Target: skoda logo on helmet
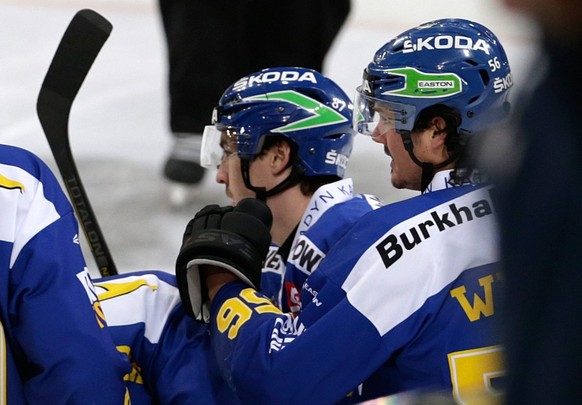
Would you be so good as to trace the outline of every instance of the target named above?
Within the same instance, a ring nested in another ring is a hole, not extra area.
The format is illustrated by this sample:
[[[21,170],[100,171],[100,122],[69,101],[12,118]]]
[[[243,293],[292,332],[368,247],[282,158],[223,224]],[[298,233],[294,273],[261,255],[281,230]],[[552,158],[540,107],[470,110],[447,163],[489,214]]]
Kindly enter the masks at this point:
[[[233,85],[233,91],[241,91],[248,87],[252,87],[254,85],[277,82],[299,82],[306,81],[317,84],[317,80],[314,73],[310,71],[306,71],[301,73],[297,71],[271,71],[267,72],[256,74],[242,78]]]
[[[458,49],[463,49],[478,50],[482,51],[488,55],[490,54],[490,49],[486,41],[482,39],[477,39],[475,42],[471,37],[457,35],[453,36],[449,35],[440,35],[438,36],[432,36],[424,38],[418,38],[415,40],[405,40],[403,46],[403,53],[406,53],[429,50]]]

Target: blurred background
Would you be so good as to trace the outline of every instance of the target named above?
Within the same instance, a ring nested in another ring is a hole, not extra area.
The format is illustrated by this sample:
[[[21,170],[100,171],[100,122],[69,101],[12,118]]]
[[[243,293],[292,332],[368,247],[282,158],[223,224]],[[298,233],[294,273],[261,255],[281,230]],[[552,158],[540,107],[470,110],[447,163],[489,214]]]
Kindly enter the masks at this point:
[[[228,204],[223,187],[215,184],[213,171],[208,172],[201,185],[190,191],[190,200],[178,207],[169,201],[170,186],[162,175],[162,167],[171,145],[168,110],[166,51],[157,0],[0,0],[0,142],[27,148],[45,160],[60,177],[36,115],[36,100],[41,84],[61,37],[74,14],[80,9],[91,8],[106,17],[113,25],[113,30],[87,77],[73,105],[69,125],[71,145],[81,177],[119,272],[154,269],[172,272],[185,224],[201,208],[209,203]],[[433,0],[429,1],[353,0],[351,13],[327,56],[323,73],[331,77],[351,95],[360,83],[363,70],[377,49],[395,35],[418,24],[442,17],[468,18],[482,23],[495,32],[505,46],[512,67],[515,89],[513,95],[528,84],[527,72],[537,51],[538,32],[526,17],[510,12],[498,0]],[[347,174],[354,179],[357,192],[374,193],[388,203],[416,194],[393,189],[389,182],[389,160],[378,145],[368,139],[357,138]],[[93,277],[99,277],[92,255],[84,242],[88,266]]]

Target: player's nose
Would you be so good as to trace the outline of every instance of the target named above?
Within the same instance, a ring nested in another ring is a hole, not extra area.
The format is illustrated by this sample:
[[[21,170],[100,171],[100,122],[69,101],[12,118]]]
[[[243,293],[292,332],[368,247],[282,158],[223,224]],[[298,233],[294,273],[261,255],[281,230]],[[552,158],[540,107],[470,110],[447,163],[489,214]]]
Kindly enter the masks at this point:
[[[223,163],[221,163],[218,167],[218,168],[215,179],[217,183],[222,184],[228,184],[228,175]]]

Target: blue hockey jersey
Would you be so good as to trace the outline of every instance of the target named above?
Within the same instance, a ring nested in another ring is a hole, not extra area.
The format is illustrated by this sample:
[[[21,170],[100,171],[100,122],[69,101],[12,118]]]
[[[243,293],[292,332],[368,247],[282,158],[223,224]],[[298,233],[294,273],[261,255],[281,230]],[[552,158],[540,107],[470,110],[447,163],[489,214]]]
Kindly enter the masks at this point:
[[[97,280],[95,285],[115,343],[120,351],[127,354],[132,361],[133,371],[127,377],[132,405],[157,404],[176,405],[199,404],[213,404],[236,405],[238,400],[221,375],[211,347],[208,325],[195,321],[185,313],[173,275],[160,271],[144,271],[107,277]]]
[[[78,225],[72,208],[51,171],[39,158],[26,150],[0,144],[0,404],[57,404],[74,403],[97,404],[123,404],[126,392],[122,377],[132,369],[127,358],[116,350],[108,330],[79,245]]]
[[[324,185],[318,188],[311,198],[295,231],[281,247],[271,243],[262,271],[261,292],[271,300],[276,306],[284,311],[298,313],[301,306],[299,299],[301,286],[309,274],[315,270],[329,249],[360,216],[381,206],[382,202],[375,196],[364,194],[354,194],[352,179],[348,178]]]
[[[301,291],[302,312],[297,316],[282,313],[260,294],[240,282],[232,282],[220,289],[211,306],[212,339],[223,374],[236,389],[241,400],[250,403],[274,403],[331,404],[343,401],[354,402],[411,390],[448,391],[460,402],[489,395],[497,396],[504,372],[501,339],[497,330],[495,304],[499,299],[501,278],[499,273],[495,213],[489,187],[476,185],[450,186],[447,172],[438,172],[426,193],[414,198],[385,206],[361,217],[350,230],[329,252],[316,271],[307,278]]]

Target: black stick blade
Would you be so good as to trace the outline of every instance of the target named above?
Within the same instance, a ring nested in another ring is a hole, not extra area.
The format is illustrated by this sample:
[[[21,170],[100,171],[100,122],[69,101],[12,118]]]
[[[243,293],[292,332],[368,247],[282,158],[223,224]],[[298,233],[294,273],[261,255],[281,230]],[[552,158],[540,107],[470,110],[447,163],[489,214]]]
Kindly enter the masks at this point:
[[[110,34],[113,26],[104,17],[92,10],[85,9],[76,13],[65,32],[56,52],[43,82],[37,102],[37,111],[44,131],[48,138],[56,137],[61,145],[68,145],[68,120],[72,104],[93,63]]]
[[[85,78],[102,47],[108,38],[112,30],[112,24],[93,10],[85,9],[76,13],[65,32],[46,75],[42,88],[56,93],[67,100],[74,100]]]

